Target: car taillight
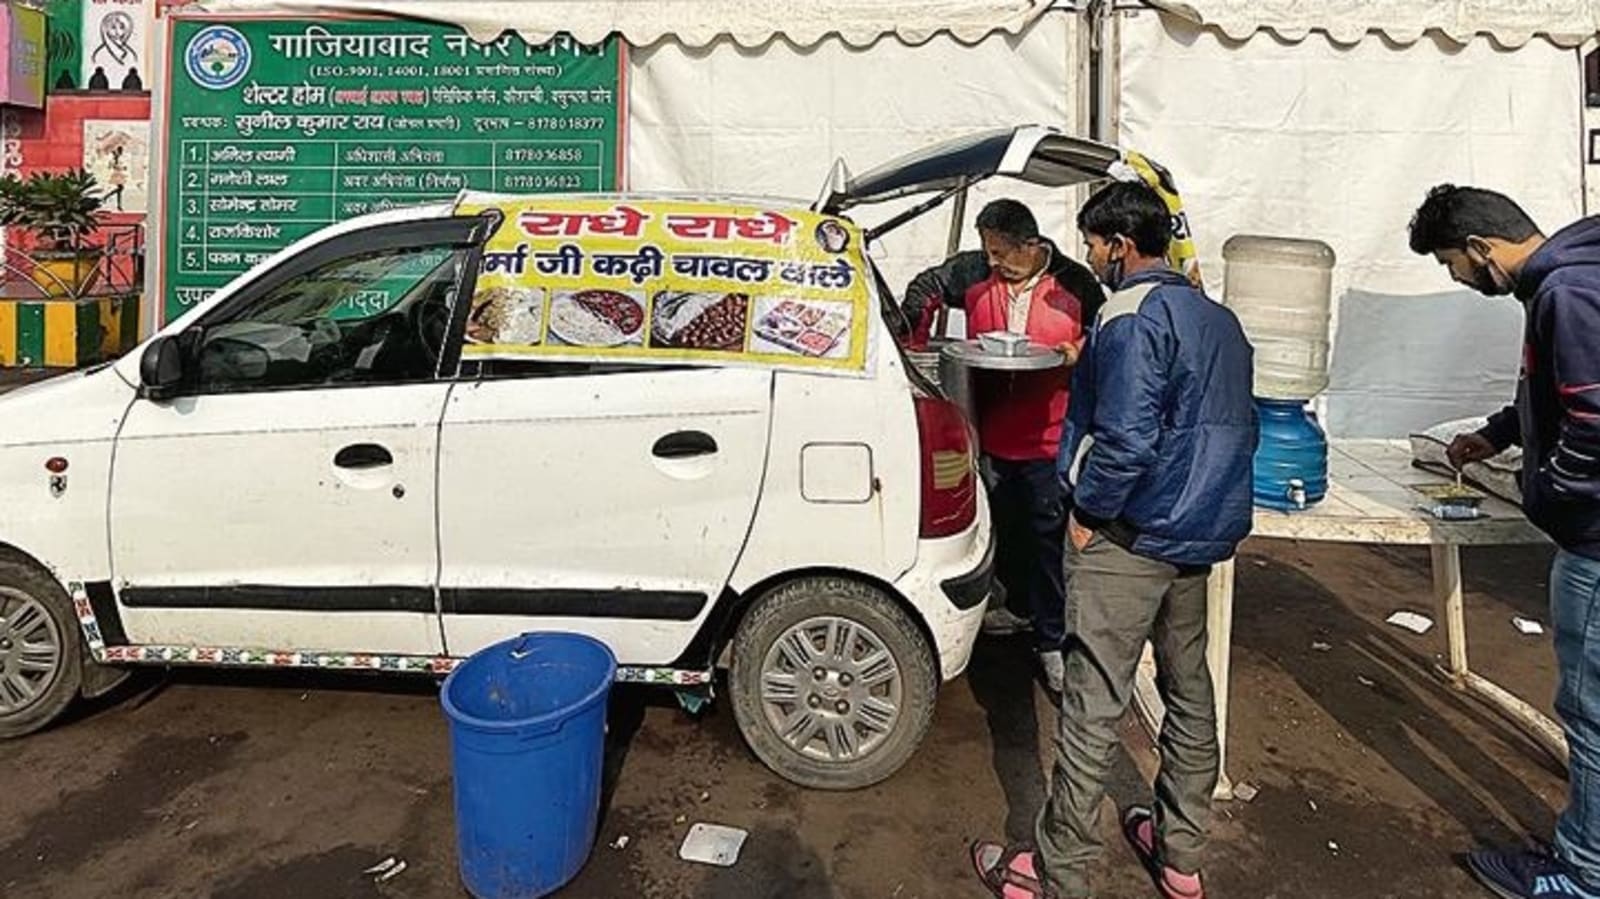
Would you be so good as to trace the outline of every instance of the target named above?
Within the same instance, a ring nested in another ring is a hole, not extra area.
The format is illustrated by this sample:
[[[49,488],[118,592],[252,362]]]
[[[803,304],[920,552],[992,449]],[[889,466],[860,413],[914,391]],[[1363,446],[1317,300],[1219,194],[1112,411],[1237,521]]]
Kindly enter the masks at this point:
[[[978,482],[972,430],[959,407],[946,399],[920,396],[914,399],[921,448],[922,482],[920,532],[923,538],[940,538],[958,534],[970,527],[976,519]]]

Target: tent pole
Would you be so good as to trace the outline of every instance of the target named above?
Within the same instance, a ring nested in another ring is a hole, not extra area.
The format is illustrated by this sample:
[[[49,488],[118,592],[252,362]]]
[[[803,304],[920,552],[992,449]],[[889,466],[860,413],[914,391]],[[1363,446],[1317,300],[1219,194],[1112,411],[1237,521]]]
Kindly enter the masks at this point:
[[[1089,71],[1092,84],[1090,108],[1090,134],[1094,139],[1112,145],[1116,140],[1113,110],[1116,104],[1116,52],[1114,30],[1115,0],[1091,0],[1087,8],[1089,31]]]

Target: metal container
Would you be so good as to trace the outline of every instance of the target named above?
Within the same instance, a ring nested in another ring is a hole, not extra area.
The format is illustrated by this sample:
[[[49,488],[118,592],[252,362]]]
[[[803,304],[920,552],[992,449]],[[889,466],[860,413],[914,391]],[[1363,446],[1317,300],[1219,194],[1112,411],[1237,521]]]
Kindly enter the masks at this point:
[[[978,340],[952,342],[942,348],[939,361],[940,385],[945,395],[963,409],[971,422],[976,423],[977,419],[972,388],[972,369],[978,369],[1015,373],[1046,370],[1062,366],[1066,360],[1060,351],[1035,345],[1024,345],[1016,355],[1004,355],[986,352]]]
[[[941,352],[938,359],[938,383],[947,398],[963,410],[969,422],[976,425],[977,421],[971,381],[971,370],[956,355],[946,352]]]

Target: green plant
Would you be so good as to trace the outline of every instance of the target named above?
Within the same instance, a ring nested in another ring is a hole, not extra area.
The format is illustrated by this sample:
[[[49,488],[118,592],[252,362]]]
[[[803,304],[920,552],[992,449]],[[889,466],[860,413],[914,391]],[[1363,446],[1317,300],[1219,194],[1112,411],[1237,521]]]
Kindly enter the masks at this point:
[[[80,253],[86,248],[86,236],[99,227],[98,215],[103,205],[100,187],[92,174],[82,168],[58,173],[38,172],[23,180],[11,175],[0,178],[0,224],[31,230],[39,239],[42,249]]]
[[[24,204],[23,199],[25,183],[14,174],[7,173],[0,177],[0,224],[9,225],[20,219],[20,210]]]

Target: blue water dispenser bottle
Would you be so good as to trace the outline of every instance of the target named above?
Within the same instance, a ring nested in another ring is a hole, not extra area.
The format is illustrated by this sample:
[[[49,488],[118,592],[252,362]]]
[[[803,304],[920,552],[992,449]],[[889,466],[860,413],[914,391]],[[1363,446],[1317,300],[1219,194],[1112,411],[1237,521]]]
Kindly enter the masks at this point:
[[[1332,248],[1320,241],[1237,234],[1224,245],[1226,305],[1235,312],[1254,348],[1254,392],[1260,427],[1260,441],[1254,460],[1253,498],[1257,506],[1286,511],[1302,510],[1325,498],[1328,486],[1327,437],[1308,405],[1327,385],[1332,272],[1336,259]]]

